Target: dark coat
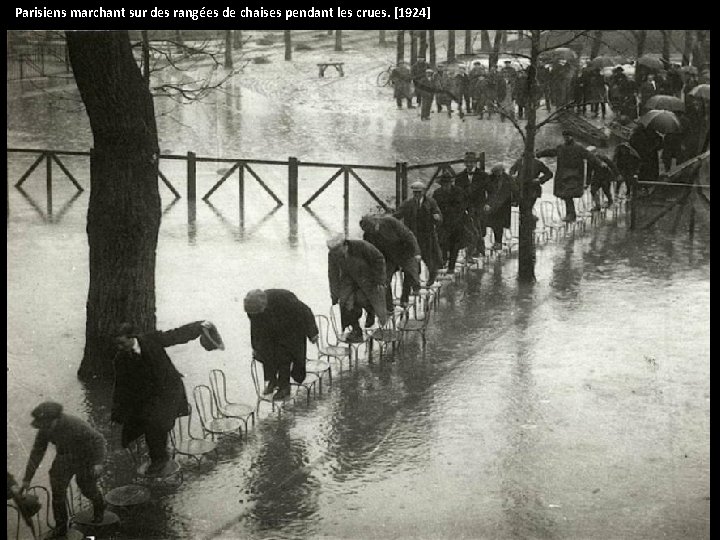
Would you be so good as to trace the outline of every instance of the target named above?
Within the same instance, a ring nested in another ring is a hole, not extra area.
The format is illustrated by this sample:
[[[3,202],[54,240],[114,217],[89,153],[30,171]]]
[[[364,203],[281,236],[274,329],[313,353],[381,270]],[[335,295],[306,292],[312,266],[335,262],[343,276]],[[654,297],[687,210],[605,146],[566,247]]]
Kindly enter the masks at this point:
[[[598,160],[597,164],[589,163],[587,174],[587,185],[593,185],[607,186],[612,182],[616,180],[619,172],[614,162],[608,157],[599,153],[596,157]],[[599,166],[600,162],[604,163],[606,167]]]
[[[627,142],[624,142],[616,146],[613,156],[613,160],[619,172],[625,179],[630,178],[637,174],[640,166],[640,157],[636,150]]]
[[[288,290],[282,289],[266,289],[268,304],[263,312],[250,316],[251,344],[258,361],[263,362],[265,358],[272,358],[276,360],[292,363],[291,373],[292,377],[296,382],[301,383],[305,377],[305,364],[307,356],[307,339],[311,339],[318,335],[318,330],[313,312],[309,307],[297,298],[295,294]]]
[[[598,160],[580,144],[574,142],[568,145],[564,143],[552,149],[548,149],[537,152],[536,157],[557,157],[557,162],[554,186],[554,196],[561,198],[578,198],[582,196],[584,191],[585,167],[585,161],[594,162]]]
[[[397,66],[391,71],[390,80],[394,88],[394,99],[409,99],[412,95],[411,85],[412,79],[410,70],[404,66]]]
[[[539,180],[536,182],[531,182],[528,184],[529,190],[528,196],[536,199],[541,197],[542,193],[542,185],[548,181],[553,177],[553,173],[543,162],[538,159],[534,158],[531,167],[531,180]],[[520,158],[513,164],[509,170],[509,175],[518,177],[522,174],[523,158]]]
[[[466,168],[461,171],[455,176],[455,186],[461,189],[469,196],[471,184],[478,178],[481,172],[477,167],[470,173]]]
[[[477,215],[477,211],[482,211],[487,199],[487,195],[489,176],[487,172],[478,170],[473,176],[468,192],[468,204],[469,208],[475,211],[474,214]]]
[[[376,231],[364,229],[363,239],[374,245],[385,257],[387,273],[393,272],[397,267],[401,268],[415,279],[415,282],[419,283],[418,266],[415,257],[421,255],[420,247],[415,236],[409,228],[399,220],[391,216],[376,216],[375,219],[379,220],[379,229]]]
[[[436,201],[432,197],[424,196],[419,203],[413,197],[403,202],[392,216],[402,220],[415,236],[419,245],[422,258],[428,267],[435,268],[442,266],[442,255],[437,235],[435,215],[443,217]]]
[[[141,355],[131,352],[119,351],[115,358],[115,384],[111,417],[112,421],[122,424],[122,445],[126,446],[140,436],[144,431],[145,424],[149,423],[164,431],[170,431],[177,417],[189,415],[189,406],[181,376],[165,351],[166,347],[189,342],[199,337],[202,333],[202,321],[196,321],[168,331],[156,331],[137,336]]]
[[[592,70],[587,74],[586,83],[584,87],[585,97],[585,102],[590,104],[595,103],[602,103],[607,101],[607,91],[604,78],[603,77],[599,70]]]
[[[485,225],[494,228],[502,227],[505,228],[510,228],[511,218],[511,190],[510,177],[505,173],[498,175],[490,175],[488,183],[488,198],[486,204],[491,208],[485,214]]]
[[[447,188],[441,187],[434,191],[433,197],[441,211],[443,220],[440,229],[441,234],[454,233],[462,230],[467,206],[467,195],[462,189],[454,185]]]
[[[644,81],[640,87],[639,93],[640,101],[640,106],[643,107],[649,98],[657,94],[658,94],[659,85],[656,80],[654,85],[649,81]]]
[[[662,138],[654,130],[646,129],[641,123],[633,132],[628,142],[633,147],[640,157],[640,165],[638,173],[639,180],[643,181],[657,181],[659,177],[659,163],[658,152],[662,147]]]
[[[386,276],[385,258],[382,253],[372,244],[364,240],[346,240],[345,244],[348,249],[346,257],[338,250],[330,250],[328,254],[328,274],[332,304],[340,303],[345,305],[350,299],[354,303],[366,309],[371,306],[382,325],[386,320],[385,288]]]

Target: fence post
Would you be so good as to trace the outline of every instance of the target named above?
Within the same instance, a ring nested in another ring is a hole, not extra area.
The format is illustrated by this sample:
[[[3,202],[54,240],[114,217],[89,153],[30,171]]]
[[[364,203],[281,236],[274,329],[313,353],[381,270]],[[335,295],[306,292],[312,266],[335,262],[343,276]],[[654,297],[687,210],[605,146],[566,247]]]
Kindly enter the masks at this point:
[[[343,166],[344,196],[344,211],[345,219],[348,220],[349,218],[349,180],[350,176],[349,169],[345,166]]]
[[[485,152],[483,151],[478,153],[478,157],[477,166],[480,171],[485,172]]]
[[[297,158],[293,157],[289,157],[288,164],[288,177],[289,181],[288,186],[288,203],[291,208],[298,208],[298,174],[299,162]]]
[[[196,219],[196,153],[189,151],[187,154],[187,186],[188,208],[188,223],[195,223]]]
[[[239,201],[239,226],[241,230],[244,230],[244,171],[245,167],[244,162],[238,169],[238,179]]]
[[[399,207],[403,200],[402,194],[403,172],[403,162],[396,162],[396,167],[395,171],[396,177],[396,208]],[[405,169],[405,174],[408,171]]]
[[[402,166],[402,172],[401,195],[401,202],[407,199],[408,195],[408,163],[403,161]]]
[[[637,180],[633,179],[632,182],[631,192],[630,207],[630,230],[634,230],[636,223],[636,201],[638,189],[637,188]]]
[[[690,196],[689,229],[689,237],[691,240],[694,236],[695,224],[695,214],[694,201],[694,197]]]
[[[45,153],[46,159],[46,180],[47,202],[47,208],[48,218],[52,219],[53,208],[52,193],[52,161],[50,153]]]

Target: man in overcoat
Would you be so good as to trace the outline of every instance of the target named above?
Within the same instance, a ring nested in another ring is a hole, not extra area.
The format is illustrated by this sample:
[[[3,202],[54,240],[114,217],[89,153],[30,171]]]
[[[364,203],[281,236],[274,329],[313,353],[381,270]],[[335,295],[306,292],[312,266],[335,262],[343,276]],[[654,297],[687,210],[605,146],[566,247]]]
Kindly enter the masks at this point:
[[[505,169],[504,165],[498,164],[492,168],[488,183],[488,193],[486,203],[484,207],[485,219],[485,224],[492,229],[494,237],[493,249],[498,250],[502,249],[502,243],[503,233],[505,228],[510,228],[511,222],[511,191],[510,178]]]
[[[359,322],[363,309],[366,313],[365,327],[373,326],[376,318],[381,325],[385,324],[387,316],[385,292],[386,274],[385,257],[376,247],[367,241],[346,239],[343,235],[337,235],[328,240],[328,275],[332,305],[339,304],[342,329],[351,328],[348,341],[362,341],[362,332]]]
[[[111,420],[122,425],[121,444],[125,447],[144,434],[151,462],[145,474],[157,475],[162,473],[169,461],[169,455],[167,450],[168,434],[173,428],[176,418],[189,415],[189,406],[181,375],[170,360],[165,348],[200,338],[201,345],[207,350],[224,349],[223,342],[211,321],[196,321],[168,331],[156,331],[141,333],[129,323],[122,323],[116,332],[115,343],[118,350],[114,360],[115,380]]]
[[[644,126],[641,122],[632,133],[628,142],[635,150],[640,157],[640,166],[638,172],[638,179],[641,181],[657,181],[659,177],[659,159],[658,152],[662,149],[663,139],[655,130]]]
[[[248,292],[244,300],[244,309],[250,321],[251,341],[254,359],[262,363],[266,385],[263,394],[269,394],[276,390],[273,399],[280,400],[290,395],[290,378],[301,384],[306,376],[307,340],[317,344],[319,332],[312,310],[293,293],[284,289],[256,289]]]
[[[554,186],[554,195],[564,201],[566,206],[566,215],[563,221],[574,222],[577,218],[574,199],[582,197],[585,185],[585,162],[587,161],[599,167],[607,167],[581,145],[575,142],[571,132],[564,129],[562,133],[564,143],[554,148],[538,151],[535,157],[557,157],[557,162]]]
[[[599,152],[596,147],[591,146],[586,149],[595,156],[598,160],[606,165],[605,167],[599,167],[589,164],[587,174],[587,182],[590,187],[591,194],[594,205],[592,211],[599,211],[602,207],[600,197],[600,188],[606,196],[608,206],[612,206],[613,202],[613,198],[611,186],[618,176],[619,172],[614,162],[607,156]]]
[[[391,71],[390,80],[394,89],[394,96],[398,109],[402,108],[402,99],[406,100],[407,104],[407,108],[415,108],[412,104],[412,76],[410,70],[404,61],[400,61],[396,67]]]
[[[364,233],[362,238],[374,245],[384,255],[386,267],[386,308],[390,314],[394,309],[391,281],[394,273],[401,269],[403,273],[403,286],[400,301],[403,306],[408,304],[410,290],[417,291],[420,285],[419,270],[419,263],[421,259],[421,252],[416,238],[410,229],[399,220],[389,215],[366,215],[360,220],[360,225]]]
[[[403,221],[406,226],[413,232],[419,245],[422,258],[428,269],[428,278],[427,285],[433,285],[439,269],[442,265],[442,255],[439,244],[436,227],[442,222],[442,214],[435,200],[425,194],[425,186],[423,182],[417,181],[411,185],[412,197],[401,204],[393,216]]]
[[[454,177],[449,173],[444,171],[438,179],[440,186],[432,195],[440,208],[443,220],[439,230],[439,239],[444,262],[448,264],[448,274],[454,273],[458,253],[464,241],[464,230],[468,204],[467,195],[462,189],[454,185]]]
[[[423,77],[414,83],[416,92],[419,96],[421,105],[421,120],[429,120],[429,117],[436,89],[433,74],[434,72],[431,68],[427,68]]]
[[[46,453],[49,442],[55,446],[55,458],[49,472],[52,497],[52,504],[55,527],[51,535],[45,538],[64,538],[68,529],[68,515],[66,499],[66,492],[71,480],[75,476],[77,485],[83,495],[91,501],[93,506],[93,522],[98,523],[102,522],[106,505],[103,497],[97,486],[97,480],[103,470],[103,464],[106,458],[106,439],[82,419],[63,413],[62,405],[52,401],[40,403],[32,412],[33,420],[31,425],[38,430],[27,464],[22,484],[22,491],[28,488],[37,469]]]

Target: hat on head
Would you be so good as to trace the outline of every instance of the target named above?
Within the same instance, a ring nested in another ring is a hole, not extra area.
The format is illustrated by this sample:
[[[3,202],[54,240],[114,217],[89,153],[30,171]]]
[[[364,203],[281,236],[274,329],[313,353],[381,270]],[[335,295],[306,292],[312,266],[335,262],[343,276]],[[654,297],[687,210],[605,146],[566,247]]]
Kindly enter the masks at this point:
[[[255,314],[263,312],[267,306],[268,301],[266,293],[260,289],[255,289],[248,292],[244,300],[244,310],[249,314]]]
[[[505,166],[502,164],[495,164],[491,169],[491,173],[501,172],[505,172]]]
[[[450,182],[454,180],[453,176],[447,172],[444,172],[439,176],[438,181],[441,183],[445,183]]]
[[[474,158],[473,159],[477,157],[475,152],[470,151],[466,151],[465,154],[465,159],[472,158]]]
[[[588,146],[586,149],[587,151],[592,153],[597,151],[597,147],[593,146]]]
[[[328,249],[332,250],[344,244],[345,240],[345,236],[342,234],[337,234],[328,239],[326,243],[328,248]]]
[[[413,182],[410,187],[412,191],[424,191],[425,189],[425,184],[421,181],[417,181]]]
[[[571,131],[567,129],[563,129],[561,133],[562,135],[563,136],[567,136],[565,135],[571,136],[573,135],[572,131]]]
[[[57,402],[47,401],[38,405],[31,413],[34,419],[32,423],[34,426],[37,421],[52,420],[59,418],[61,415],[63,410],[63,406]]]
[[[430,68],[428,68],[424,71],[427,73],[429,72],[430,73],[434,72],[434,70]]]

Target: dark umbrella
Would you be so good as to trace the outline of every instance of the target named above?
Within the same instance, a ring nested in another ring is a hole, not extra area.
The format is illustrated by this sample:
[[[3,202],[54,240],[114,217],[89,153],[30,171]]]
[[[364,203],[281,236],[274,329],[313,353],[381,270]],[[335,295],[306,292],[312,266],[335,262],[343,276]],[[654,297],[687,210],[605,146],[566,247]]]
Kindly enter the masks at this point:
[[[685,112],[685,103],[679,98],[674,96],[662,95],[655,95],[648,99],[646,103],[646,108],[653,110],[663,110],[677,112]]]
[[[577,55],[572,49],[568,48],[558,48],[551,51],[552,58],[555,60],[561,60],[572,61],[577,59]]]
[[[702,99],[709,102],[710,100],[710,84],[700,84],[691,90],[688,94],[696,98]]]
[[[613,58],[609,56],[599,56],[589,61],[588,67],[602,69],[608,67],[614,67],[618,62]]]
[[[641,65],[646,67],[651,70],[660,70],[664,68],[664,66],[661,60],[655,57],[647,56],[649,55],[645,55],[637,60],[637,65]]]
[[[644,126],[663,134],[673,133],[680,130],[680,123],[677,117],[673,112],[665,110],[651,110],[641,117],[639,121]]]

